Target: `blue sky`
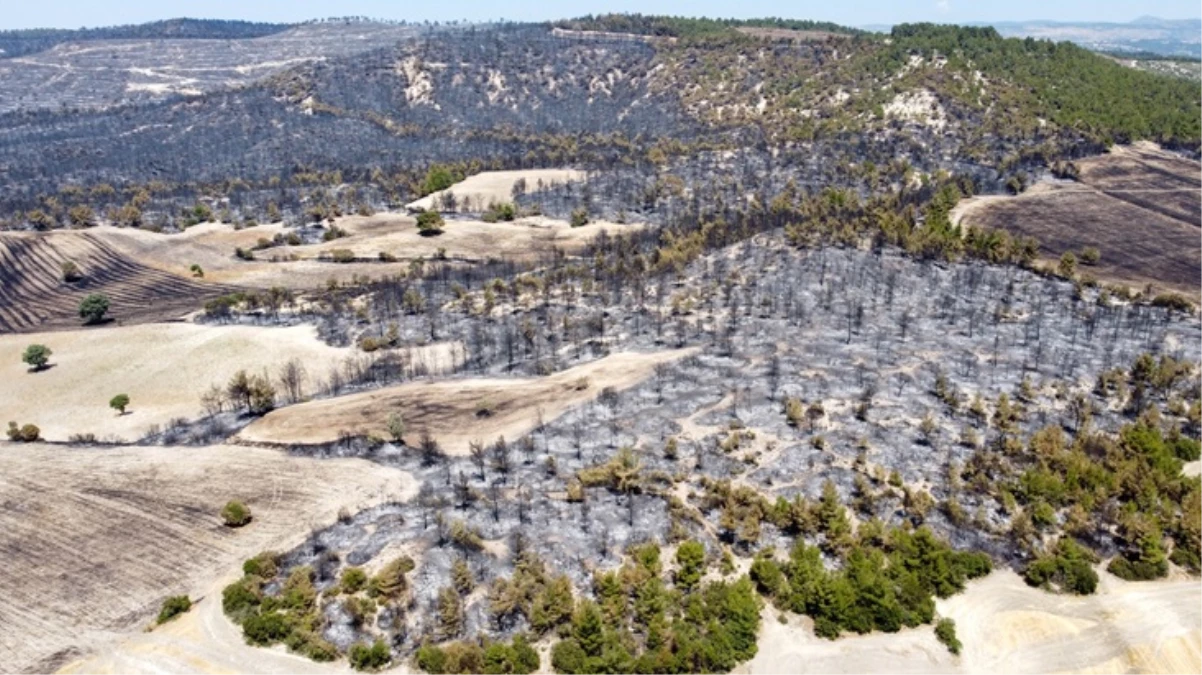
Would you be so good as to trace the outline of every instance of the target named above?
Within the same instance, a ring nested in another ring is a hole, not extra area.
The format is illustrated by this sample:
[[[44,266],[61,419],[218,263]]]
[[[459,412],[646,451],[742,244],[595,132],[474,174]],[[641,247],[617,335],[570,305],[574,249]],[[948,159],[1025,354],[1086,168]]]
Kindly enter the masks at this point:
[[[932,21],[952,23],[1045,19],[1125,22],[1144,14],[1168,18],[1198,18],[1201,14],[1198,0],[1009,0],[1000,3],[974,0],[601,0],[456,0],[449,2],[401,2],[382,0],[294,0],[279,2],[234,0],[3,0],[0,15],[0,28],[61,27],[71,28],[141,22],[180,16],[290,22],[319,17],[361,15],[380,18],[418,20],[488,19],[541,20],[609,11],[735,17],[781,16],[835,21],[847,25],[888,24],[909,21]]]

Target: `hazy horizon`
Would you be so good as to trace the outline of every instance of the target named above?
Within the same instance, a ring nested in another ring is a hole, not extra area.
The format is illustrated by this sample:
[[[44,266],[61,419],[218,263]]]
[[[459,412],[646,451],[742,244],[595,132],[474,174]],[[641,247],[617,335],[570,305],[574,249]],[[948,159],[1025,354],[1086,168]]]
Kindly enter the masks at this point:
[[[493,20],[542,21],[609,12],[740,18],[775,16],[834,22],[850,26],[870,26],[923,21],[970,24],[1022,22],[1084,22],[1129,23],[1146,15],[1167,20],[1202,20],[1197,3],[1178,0],[1089,2],[1077,0],[1054,3],[1019,0],[998,7],[952,0],[899,0],[894,2],[854,1],[839,4],[774,0],[747,0],[736,5],[718,1],[641,0],[580,1],[556,4],[519,0],[506,3],[467,1],[456,4],[453,10],[438,6],[401,6],[382,0],[357,0],[335,3],[317,0],[303,0],[286,4],[234,2],[230,0],[188,0],[167,4],[138,0],[110,5],[75,0],[49,0],[39,3],[26,3],[10,8],[0,23],[0,30],[93,27],[142,23],[179,18],[240,20],[279,23],[294,23],[331,17],[360,16],[383,20],[434,21],[489,21]]]

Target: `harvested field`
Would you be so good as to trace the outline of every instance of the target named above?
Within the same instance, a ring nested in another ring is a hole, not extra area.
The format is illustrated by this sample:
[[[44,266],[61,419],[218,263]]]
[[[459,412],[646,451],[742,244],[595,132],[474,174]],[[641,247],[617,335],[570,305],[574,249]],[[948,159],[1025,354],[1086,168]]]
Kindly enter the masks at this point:
[[[456,262],[473,263],[496,259],[533,260],[557,248],[575,254],[603,229],[612,231],[640,226],[598,222],[576,229],[563,221],[541,217],[523,218],[513,222],[486,223],[475,219],[450,218],[440,236],[421,236],[413,216],[395,213],[383,213],[370,216],[348,216],[337,219],[335,224],[349,235],[327,242],[296,246],[278,246],[255,252],[255,261],[240,260],[233,255],[236,248],[252,249],[259,241],[294,231],[279,223],[235,230],[229,225],[210,223],[195,226],[179,234],[160,234],[131,228],[97,227],[88,232],[129,258],[149,267],[187,277],[193,264],[202,266],[207,280],[263,289],[278,285],[299,289],[323,288],[331,278],[344,282],[356,276],[381,277],[407,273],[410,260],[430,260],[441,254]],[[355,256],[354,262],[336,263],[331,259],[335,250],[348,250]],[[381,252],[394,256],[395,262],[380,262]]]
[[[206,280],[236,284],[247,287],[266,288],[278,285],[296,289],[310,289],[324,287],[331,278],[344,282],[356,275],[377,277],[402,273],[408,268],[407,262],[389,264],[374,262],[339,264],[317,260],[316,246],[278,247],[256,253],[256,261],[240,260],[233,255],[236,248],[253,248],[260,238],[270,240],[277,234],[290,232],[280,223],[236,230],[230,226],[218,223],[205,223],[188,229],[181,234],[160,234],[132,228],[98,227],[90,231],[127,256],[147,266],[182,275],[187,275],[192,264],[199,264],[204,271]],[[294,254],[299,260],[273,261],[273,257],[287,259]]]
[[[893,634],[878,633],[845,637],[833,642],[815,637],[810,620],[792,616],[787,626],[777,622],[775,612],[765,613],[758,656],[738,669],[737,673],[807,672],[988,673],[1123,672],[1158,673],[1197,673],[1202,666],[1202,587],[1194,579],[1151,582],[1124,582],[1103,573],[1098,595],[1082,597],[1056,595],[1026,586],[1014,571],[1002,570],[969,585],[964,593],[938,602],[938,614],[956,620],[957,633],[965,648],[959,658],[948,653],[929,626]]]
[[[0,666],[7,671],[48,672],[143,628],[152,620],[165,596],[184,593],[203,600],[193,613],[216,606],[220,618],[220,587],[213,584],[260,550],[287,548],[305,537],[307,529],[332,522],[342,508],[364,508],[384,501],[410,498],[417,486],[407,473],[353,459],[313,460],[257,448],[216,446],[185,451],[171,448],[68,449],[35,444],[7,448],[0,455],[0,502],[0,547],[5,559],[0,575]],[[236,531],[223,527],[217,513],[228,499],[243,499],[255,513],[253,523]],[[234,670],[254,670],[252,662]],[[201,667],[191,662],[184,669]]]
[[[492,442],[500,435],[513,440],[536,428],[539,409],[549,422],[573,407],[595,398],[604,388],[627,389],[651,376],[655,366],[696,352],[695,348],[651,353],[620,353],[543,378],[503,379],[466,379],[407,384],[336,398],[315,401],[274,411],[241,431],[238,437],[245,441],[287,444],[321,444],[336,441],[342,432],[385,434],[388,416],[399,411],[413,434],[429,430],[449,455],[467,455],[470,441]],[[480,406],[487,402],[492,414],[480,414]]]
[[[100,236],[85,232],[52,232],[34,234],[0,233],[0,332],[26,332],[79,327],[78,304],[89,293],[103,293],[111,299],[110,317],[119,324],[140,323],[175,318],[195,310],[207,299],[237,289],[210,283],[204,283],[141,264],[123,255]],[[64,262],[74,262],[83,277],[77,282],[64,282],[62,268]]]
[[[569,169],[531,169],[529,170],[497,171],[485,172],[473,175],[445,190],[436,192],[407,204],[408,209],[432,209],[439,199],[447,192],[453,193],[457,201],[462,205],[467,204],[467,211],[484,211],[490,202],[504,203],[513,201],[512,187],[520,178],[525,178],[530,191],[535,190],[540,182],[545,185],[549,184],[585,180],[585,172]]]
[[[354,350],[331,347],[317,339],[314,327],[207,326],[183,323],[124,326],[102,332],[79,330],[41,334],[0,336],[0,380],[11,385],[0,388],[0,417],[39,425],[45,439],[64,440],[73,433],[94,433],[99,437],[116,436],[129,440],[143,436],[152,425],[164,425],[174,417],[196,417],[201,412],[200,395],[213,384],[224,384],[239,368],[255,374],[264,370],[274,376],[280,365],[295,357],[302,360],[315,376],[349,356]],[[31,374],[20,360],[21,351],[31,342],[43,343],[53,351],[49,369]],[[125,415],[118,415],[106,404],[117,393],[129,394],[133,402]]]
[[[1102,258],[1096,267],[1080,267],[1080,273],[1137,286],[1148,284],[1197,296],[1202,285],[1202,195],[1202,166],[1195,162],[1142,146],[1116,149],[1111,154],[1079,160],[1081,182],[1060,182],[1037,185],[1015,199],[990,196],[972,198],[958,206],[953,217],[962,224],[1001,229],[1036,238],[1047,261],[1056,261],[1065,251],[1079,255],[1087,246],[1099,249]]]

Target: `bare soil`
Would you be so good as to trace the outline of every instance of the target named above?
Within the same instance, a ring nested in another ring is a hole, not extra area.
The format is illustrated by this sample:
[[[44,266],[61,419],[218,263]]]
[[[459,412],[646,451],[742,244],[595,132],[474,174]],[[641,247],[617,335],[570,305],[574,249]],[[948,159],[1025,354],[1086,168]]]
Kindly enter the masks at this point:
[[[427,430],[449,455],[467,456],[471,441],[491,442],[501,435],[512,441],[536,428],[539,409],[547,423],[580,404],[596,398],[604,388],[627,389],[650,377],[656,364],[668,362],[696,352],[695,348],[651,353],[619,353],[545,377],[513,379],[487,378],[446,380],[424,383],[409,383],[353,395],[314,401],[273,411],[242,430],[237,438],[247,442],[290,444],[322,444],[337,441],[342,433],[386,435],[387,419],[394,413],[400,413],[412,438]],[[480,409],[487,405],[487,415]]]
[[[220,607],[219,588],[212,585],[259,551],[295,546],[310,529],[333,522],[341,509],[359,509],[390,500],[407,499],[416,492],[416,482],[405,472],[355,459],[313,460],[266,449],[219,446],[200,448],[128,447],[109,449],[71,449],[38,444],[6,446],[0,454],[0,547],[5,561],[0,570],[0,667],[9,672],[48,672],[150,624],[166,596],[185,593],[202,602],[193,612]],[[235,530],[222,526],[218,512],[229,499],[241,499],[253,510],[253,523]],[[253,670],[257,659],[232,670]],[[201,669],[197,663],[187,663],[182,670]],[[119,670],[148,670],[140,666]]]

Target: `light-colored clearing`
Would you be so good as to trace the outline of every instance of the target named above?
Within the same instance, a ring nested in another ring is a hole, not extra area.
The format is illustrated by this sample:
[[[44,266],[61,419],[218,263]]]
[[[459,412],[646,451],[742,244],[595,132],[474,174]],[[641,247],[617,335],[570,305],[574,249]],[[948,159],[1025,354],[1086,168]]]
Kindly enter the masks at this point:
[[[548,422],[578,405],[597,397],[604,388],[627,389],[651,376],[655,365],[693,354],[696,348],[649,353],[619,353],[542,378],[478,378],[407,384],[346,396],[315,401],[274,411],[243,429],[237,437],[245,441],[288,444],[318,444],[336,441],[341,432],[384,435],[389,415],[400,412],[412,440],[427,430],[450,455],[467,455],[470,441],[492,442],[501,435],[512,441],[536,428],[539,409]],[[492,414],[480,414],[480,406],[486,402]]]
[[[98,650],[109,654],[120,639],[147,627],[166,596],[185,593],[201,601],[187,620],[144,636],[164,643],[188,635],[198,616],[206,624],[221,624],[220,582],[238,571],[242,561],[264,550],[285,550],[299,544],[312,528],[329,525],[342,509],[356,510],[389,500],[406,500],[416,493],[417,484],[408,473],[356,459],[320,460],[294,457],[269,449],[221,446],[199,448],[129,447],[103,449],[72,449],[35,444],[3,444],[0,460],[0,549],[6,553],[0,572],[0,662],[4,670],[44,672]],[[170,651],[159,654],[140,648],[127,649],[123,660],[110,660],[111,668],[122,672],[251,671],[273,660],[269,651],[241,661],[155,660]],[[229,499],[243,500],[252,510],[254,521],[237,531],[221,525],[219,508]],[[235,627],[217,627],[232,634],[225,644],[205,642],[207,654],[237,659]],[[76,666],[82,672],[106,669],[102,661]],[[301,658],[290,662],[287,671],[302,672],[307,664]]]
[[[931,626],[891,634],[877,633],[828,641],[814,636],[810,620],[793,616],[787,626],[777,623],[775,610],[766,610],[757,657],[735,671],[742,673],[810,672],[851,673],[861,672],[932,673],[1180,672],[1196,673],[1202,670],[1202,582],[1195,578],[1154,582],[1125,582],[1103,572],[1097,595],[1083,597],[1059,595],[1028,587],[1014,571],[1001,570],[970,584],[964,593],[937,603],[938,615],[953,618],[964,650],[959,657],[953,656],[936,640]]]
[[[543,184],[560,183],[584,180],[586,173],[572,169],[531,169],[527,170],[497,171],[479,173],[471,176],[445,190],[433,193],[408,204],[406,208],[431,210],[445,192],[452,192],[459,202],[468,199],[482,212],[490,202],[503,203],[513,202],[512,190],[515,183],[521,178],[526,178],[528,191],[535,191],[540,180]]]
[[[200,397],[212,384],[224,385],[238,369],[276,376],[281,365],[293,358],[299,358],[309,371],[311,387],[313,377],[324,377],[330,365],[338,364],[354,350],[329,346],[319,340],[313,326],[273,327],[243,326],[213,326],[184,323],[168,323],[34,334],[0,335],[0,382],[0,422],[35,423],[48,440],[65,440],[73,433],[92,433],[100,437],[115,435],[130,441],[143,436],[151,425],[164,425],[174,417],[195,418],[201,411]],[[21,361],[22,351],[31,343],[46,344],[53,352],[50,369],[31,373]],[[125,415],[120,415],[107,405],[112,397],[123,392],[132,399]]]

